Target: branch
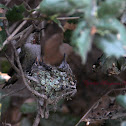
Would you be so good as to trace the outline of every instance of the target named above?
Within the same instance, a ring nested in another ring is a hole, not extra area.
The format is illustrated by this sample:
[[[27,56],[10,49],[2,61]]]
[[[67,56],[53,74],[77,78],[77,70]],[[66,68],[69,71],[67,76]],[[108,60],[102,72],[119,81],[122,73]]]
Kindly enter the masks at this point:
[[[22,79],[25,85],[30,92],[35,95],[44,99],[47,99],[47,96],[41,94],[31,88],[27,82],[23,71],[22,68],[21,64],[20,63],[19,57],[17,52],[16,49],[12,43],[12,46],[14,50],[16,58],[17,63],[19,68]]]
[[[79,19],[81,17],[59,17],[56,19],[61,20],[70,20]]]
[[[21,91],[26,88],[25,86],[20,89],[18,89],[14,91],[12,91],[9,93],[1,96],[1,99],[6,98],[4,97],[10,96],[16,93]]]
[[[3,45],[0,49],[0,51],[3,49],[6,44],[8,44],[15,34],[27,23],[27,21],[23,21],[15,30],[3,43]]]
[[[23,36],[23,34],[27,32],[32,26],[31,24],[30,26],[25,29],[13,37],[11,40],[14,40],[22,36]]]
[[[35,120],[33,124],[33,126],[38,126],[38,125],[40,121],[40,116],[41,118],[39,111],[38,112],[36,116]]]
[[[70,20],[79,19],[81,17],[58,17],[55,19],[62,20]],[[41,17],[43,18],[34,18],[26,17],[22,19],[25,20],[43,20],[45,18]],[[0,17],[0,19],[6,20],[8,18],[4,17]]]

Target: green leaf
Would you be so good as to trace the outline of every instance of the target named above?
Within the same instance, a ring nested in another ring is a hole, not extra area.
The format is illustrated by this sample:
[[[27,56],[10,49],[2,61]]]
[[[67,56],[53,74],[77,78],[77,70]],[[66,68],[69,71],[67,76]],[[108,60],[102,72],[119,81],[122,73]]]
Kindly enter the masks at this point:
[[[98,16],[101,18],[106,16],[113,17],[119,17],[122,13],[124,10],[126,6],[126,1],[124,0],[105,0],[103,3],[102,1],[98,9]]]
[[[83,21],[79,23],[76,29],[73,33],[72,38],[72,44],[76,47],[74,48],[77,53],[81,56],[83,64],[84,63],[85,63],[87,58],[87,54],[91,48],[91,42],[90,29],[88,28],[86,28],[86,23]]]
[[[6,32],[4,28],[2,26],[1,28],[2,30],[0,32],[0,47],[2,47],[3,43],[7,36],[6,37]]]
[[[100,19],[96,22],[95,26],[96,26],[98,31],[99,30],[102,32],[108,31],[109,32],[118,33],[118,29],[117,29],[111,24],[113,20],[108,18],[104,18]],[[101,35],[102,35],[102,34],[101,33]]]
[[[1,4],[0,3],[0,8],[8,9],[5,5]]]
[[[119,37],[118,39],[122,42],[123,45],[126,45],[126,30],[124,26],[122,26],[124,25],[120,23],[117,19],[113,18],[105,18],[98,20],[98,22],[96,24],[97,29],[100,30],[101,34],[104,33],[115,33],[113,34],[117,33]]]
[[[55,17],[52,16],[50,17],[52,21],[53,20],[56,24],[58,24],[59,27],[64,31],[65,31],[62,25],[61,26],[61,22]]]
[[[117,36],[113,34],[108,34],[104,36],[103,37],[98,35],[96,35],[94,41],[98,48],[99,48],[108,56],[116,56],[114,57],[118,58],[124,55],[125,54],[122,44],[117,38]]]
[[[82,0],[84,1],[80,0],[44,0],[40,3],[40,7],[39,10],[43,13],[49,15],[64,13],[69,13],[75,11],[75,9],[79,9],[77,8],[83,9],[88,6],[89,6],[91,0]]]
[[[68,0],[68,1],[73,7],[78,8],[84,8],[90,5],[91,4],[91,0]]]
[[[40,7],[39,10],[43,13],[49,15],[57,14],[62,13],[66,13],[70,11],[71,11],[72,7],[67,1],[63,0],[44,0],[40,3]]]
[[[37,108],[37,107],[36,103],[25,103],[21,106],[20,111],[25,114],[29,113],[33,113],[36,112]]]
[[[23,13],[26,9],[25,8],[23,4],[22,4],[18,6],[16,5],[12,8],[11,8],[7,11],[6,16],[8,20],[9,21],[16,22],[14,21],[22,20],[24,18]]]
[[[116,100],[120,105],[126,109],[126,95],[118,95],[116,98]]]

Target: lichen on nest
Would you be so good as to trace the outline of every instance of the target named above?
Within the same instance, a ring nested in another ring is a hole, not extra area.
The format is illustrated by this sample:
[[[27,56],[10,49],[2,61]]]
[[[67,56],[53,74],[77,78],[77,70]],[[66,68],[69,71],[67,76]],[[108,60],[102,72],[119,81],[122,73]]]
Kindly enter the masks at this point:
[[[64,98],[65,100],[65,98],[69,99],[75,94],[77,90],[76,89],[76,80],[74,75],[73,74],[71,69],[70,68],[68,63],[63,61],[60,67],[56,67],[47,65],[46,64],[42,62],[36,63],[34,63],[31,70],[31,74],[32,80],[29,81],[31,82],[30,84],[31,88],[38,92],[39,93],[47,96],[46,104],[51,104],[52,106],[56,106],[58,101]],[[41,102],[42,104],[43,102],[39,100],[42,100],[42,98],[40,98],[37,96],[38,103],[42,106]]]

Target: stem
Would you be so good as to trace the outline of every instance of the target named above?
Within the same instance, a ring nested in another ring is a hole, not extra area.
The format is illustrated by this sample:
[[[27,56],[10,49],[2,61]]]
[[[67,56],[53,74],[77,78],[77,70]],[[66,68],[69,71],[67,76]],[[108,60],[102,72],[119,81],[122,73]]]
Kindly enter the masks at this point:
[[[21,64],[19,58],[18,54],[14,45],[12,43],[12,46],[14,50],[16,58],[17,63],[20,71],[20,74],[25,85],[30,92],[35,95],[44,99],[47,99],[47,96],[41,94],[31,88],[27,82],[25,78],[25,76],[23,72]]]
[[[36,116],[35,120],[33,124],[33,126],[38,126],[40,121],[40,117],[39,110]]]
[[[58,20],[68,20],[79,19],[81,17],[57,17]],[[23,20],[43,20],[43,18],[32,18],[27,17],[23,18]],[[4,20],[8,18],[4,17],[0,17],[0,19],[3,19]]]
[[[3,43],[3,45],[0,49],[0,52],[6,44],[8,44],[15,34],[27,23],[27,21],[23,21],[15,30]]]

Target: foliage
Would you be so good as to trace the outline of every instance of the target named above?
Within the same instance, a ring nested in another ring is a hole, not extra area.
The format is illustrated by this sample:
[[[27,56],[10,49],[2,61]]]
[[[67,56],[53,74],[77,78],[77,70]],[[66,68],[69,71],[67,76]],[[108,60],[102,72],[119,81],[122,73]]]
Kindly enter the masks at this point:
[[[121,1],[115,0],[110,1],[108,0],[103,1],[99,0],[95,1],[85,0],[81,1],[73,0],[64,1],[66,0],[53,0],[55,1],[47,0],[43,0],[40,4],[40,11],[43,13],[47,15],[51,15],[65,13],[70,14],[70,13],[74,14],[79,8],[83,14],[82,21],[79,22],[77,27],[73,33],[72,40],[72,44],[74,45],[75,49],[75,50],[82,58],[83,63],[85,63],[87,56],[87,54],[91,48],[91,40],[93,36],[95,43],[99,49],[100,48],[106,55],[110,56],[114,56],[118,58],[121,56],[123,56],[125,52],[124,51],[123,46],[125,46],[126,44],[126,40],[125,36],[126,32],[125,27],[119,22],[118,18],[123,12],[125,8],[125,0],[119,0]],[[93,26],[94,27],[96,27],[96,31],[92,34],[91,34]],[[94,35],[97,33],[99,35]],[[109,40],[108,38],[109,35]]]
[[[23,15],[24,10],[25,12],[25,8],[23,4],[22,4],[18,6],[17,7],[15,4],[13,8],[9,8],[6,14],[6,16],[8,20],[9,21],[14,22],[20,20],[22,20],[24,16]]]
[[[96,44],[101,50],[103,50],[104,53],[108,55],[106,56],[116,56],[118,58],[122,56],[122,54],[123,56],[125,52],[124,51],[121,43],[117,38],[115,35],[111,34],[107,34],[107,35],[102,36],[104,37],[98,36],[95,38]],[[117,52],[118,50],[118,54]]]
[[[90,29],[88,28],[86,28],[86,23],[83,21],[79,23],[76,29],[73,33],[72,41],[75,47],[75,48],[82,57],[83,62],[85,62],[88,51],[91,49],[91,44]],[[85,27],[85,30],[82,29]],[[83,48],[84,47],[86,48]]]
[[[81,19],[78,23],[77,27],[73,33],[71,40],[71,44],[72,44],[75,50],[82,58],[83,63],[85,63],[87,58],[88,53],[91,49],[92,41],[99,48],[108,56],[114,56],[118,58],[121,56],[123,56],[125,52],[123,47],[126,46],[126,38],[125,33],[126,35],[126,30],[123,24],[120,23],[119,18],[122,14],[125,9],[126,5],[126,1],[124,0],[119,0],[121,1],[115,0],[110,0],[112,1],[107,0],[101,1],[103,0],[93,0],[95,1],[89,0],[67,0],[69,1],[63,0],[44,0],[40,3],[39,10],[37,7],[37,11],[39,11],[43,14],[45,14],[48,18],[52,20],[56,23],[64,30],[60,22],[56,17],[61,15],[59,14],[74,15],[81,12]],[[23,14],[26,10],[23,4],[19,5],[14,5],[14,7],[13,8],[9,8],[6,14],[8,21],[14,22],[20,20],[24,18]],[[4,28],[0,33],[0,42],[2,47],[2,43],[5,39],[5,33]],[[5,8],[5,6],[1,4],[0,5],[1,8]]]
[[[59,25],[60,28],[65,32],[61,22],[56,18],[62,15],[69,16],[77,15],[80,19],[76,24],[78,25],[72,34],[72,36],[70,32],[71,40],[71,44],[76,52],[76,53],[80,55],[82,59],[82,63],[86,63],[88,53],[91,49],[93,43],[100,49],[103,51],[105,57],[103,59],[100,63],[104,65],[104,67],[102,67],[103,71],[108,70],[107,68],[109,67],[109,74],[119,74],[122,70],[126,69],[125,60],[119,58],[125,55],[124,47],[126,46],[126,29],[124,25],[120,21],[120,17],[123,13],[126,7],[126,1],[124,0],[68,0],[42,0],[39,7],[35,11],[41,12],[39,19],[51,20]],[[42,83],[38,80],[39,83],[37,85],[35,84],[32,86],[36,89],[33,90],[40,91],[44,90],[39,88],[46,85],[45,91],[49,97],[55,96],[49,92],[55,93],[52,91],[60,91],[62,87],[68,86],[71,81],[67,78],[62,77],[67,76],[66,72],[61,78],[52,78],[52,74],[56,75],[60,70],[55,70],[54,72],[52,68],[53,73],[44,73],[43,71],[38,71],[41,73],[35,73],[31,74],[38,79],[37,75],[40,75]],[[11,23],[21,20],[25,19],[23,14],[26,10],[23,4],[19,5],[14,5],[13,8],[8,8],[0,3],[0,9],[6,9],[5,18]],[[32,113],[36,112],[37,105],[35,103],[33,104],[26,103],[21,106],[21,112],[25,114]],[[3,43],[7,37],[6,32],[2,18],[0,20],[0,49],[4,45]],[[116,99],[119,104],[125,108],[126,108],[126,95],[119,95]],[[3,111],[8,108],[4,108],[4,104],[9,105],[10,99],[8,98],[2,103],[3,109],[2,107]],[[46,74],[48,81],[52,80],[53,81],[46,84],[44,80]],[[27,19],[34,20],[32,16],[30,14]],[[22,126],[29,120],[22,120]],[[0,17],[4,16],[3,12],[0,12]],[[0,76],[0,81],[5,81]],[[58,79],[58,85],[55,85]],[[64,83],[61,86],[61,80]],[[64,74],[61,71],[60,74]],[[59,96],[58,92],[56,96]],[[67,37],[69,36],[67,33]]]
[[[98,9],[98,16],[101,17],[109,16],[112,17],[119,17],[122,13],[125,8],[125,0],[118,0],[120,1],[116,0],[110,0],[112,1],[108,0],[104,0],[106,1],[101,1],[100,3],[100,7]]]
[[[126,108],[126,95],[120,95],[116,97],[116,101],[123,107]]]

